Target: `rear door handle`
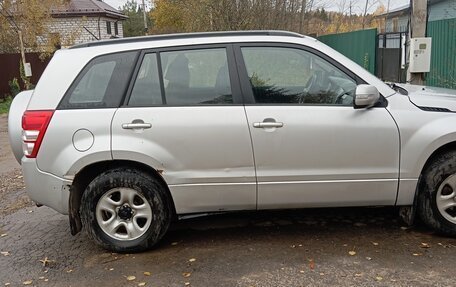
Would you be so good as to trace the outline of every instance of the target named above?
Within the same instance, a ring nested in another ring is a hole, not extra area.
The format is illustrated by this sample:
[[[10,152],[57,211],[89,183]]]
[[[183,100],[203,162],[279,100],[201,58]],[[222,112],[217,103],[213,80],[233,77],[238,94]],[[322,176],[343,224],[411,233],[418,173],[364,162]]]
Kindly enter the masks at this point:
[[[127,124],[122,124],[122,128],[125,129],[148,129],[152,127],[153,126],[149,123],[131,123]]]
[[[255,122],[254,124],[253,122],[253,127],[256,128],[279,128],[283,127],[284,124],[281,122]]]
[[[130,123],[126,123],[122,124],[122,128],[125,129],[148,129],[152,127],[152,124],[148,123],[144,123],[144,121],[142,120],[137,119],[135,120],[134,120]]]

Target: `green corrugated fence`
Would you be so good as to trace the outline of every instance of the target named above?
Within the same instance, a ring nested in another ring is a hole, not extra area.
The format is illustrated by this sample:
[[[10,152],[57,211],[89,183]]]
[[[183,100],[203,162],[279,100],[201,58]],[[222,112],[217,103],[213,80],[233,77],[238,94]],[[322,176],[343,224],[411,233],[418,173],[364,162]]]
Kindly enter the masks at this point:
[[[333,48],[360,65],[373,74],[375,74],[376,52],[377,44],[376,46],[377,29],[369,29],[367,30],[363,30],[351,32],[336,34],[326,35],[318,37],[318,40]]]
[[[456,89],[456,19],[449,19],[447,20],[442,20],[429,22],[427,31],[428,37],[432,37],[431,68],[426,77],[426,85]]]

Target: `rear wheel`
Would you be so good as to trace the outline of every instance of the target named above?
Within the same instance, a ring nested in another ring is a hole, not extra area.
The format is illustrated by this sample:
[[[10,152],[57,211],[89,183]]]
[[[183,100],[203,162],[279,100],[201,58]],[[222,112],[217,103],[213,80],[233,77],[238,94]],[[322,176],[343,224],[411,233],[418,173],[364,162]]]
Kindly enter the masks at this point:
[[[141,251],[151,248],[161,239],[168,229],[171,219],[171,209],[167,197],[166,191],[161,182],[151,176],[137,170],[126,168],[119,168],[102,173],[91,182],[83,194],[81,205],[81,218],[84,226],[89,236],[105,249],[117,252],[134,252]]]
[[[419,188],[419,214],[424,223],[438,232],[447,235],[456,236],[456,151],[450,151],[436,157],[430,165],[426,168],[421,177]]]

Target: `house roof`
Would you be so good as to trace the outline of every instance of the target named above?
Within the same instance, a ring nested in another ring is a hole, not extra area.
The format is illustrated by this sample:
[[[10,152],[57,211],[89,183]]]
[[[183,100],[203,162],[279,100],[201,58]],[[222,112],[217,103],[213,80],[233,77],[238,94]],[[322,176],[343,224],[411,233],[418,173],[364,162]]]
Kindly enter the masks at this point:
[[[377,16],[378,17],[382,17],[386,16],[389,18],[391,18],[399,16],[408,14],[410,9],[410,3],[409,3],[393,9],[392,9]],[[430,5],[431,6],[440,2],[449,1],[454,1],[452,0],[428,0],[428,5]]]
[[[85,16],[104,16],[116,19],[127,19],[128,17],[116,9],[101,0],[68,0],[67,3],[61,5],[55,8],[51,11],[53,17],[62,17]]]

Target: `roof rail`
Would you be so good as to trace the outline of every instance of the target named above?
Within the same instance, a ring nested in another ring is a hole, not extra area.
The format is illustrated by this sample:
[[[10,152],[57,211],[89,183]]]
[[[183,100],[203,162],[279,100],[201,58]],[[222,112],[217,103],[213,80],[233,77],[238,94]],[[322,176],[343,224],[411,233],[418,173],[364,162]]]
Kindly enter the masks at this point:
[[[240,36],[284,36],[304,38],[306,36],[293,32],[277,30],[249,30],[247,31],[232,31],[210,32],[184,33],[169,34],[146,36],[137,37],[121,38],[97,41],[74,45],[70,49],[89,47],[102,46],[114,44],[119,44],[132,43],[152,41],[161,40],[184,39],[192,38],[215,37]]]

